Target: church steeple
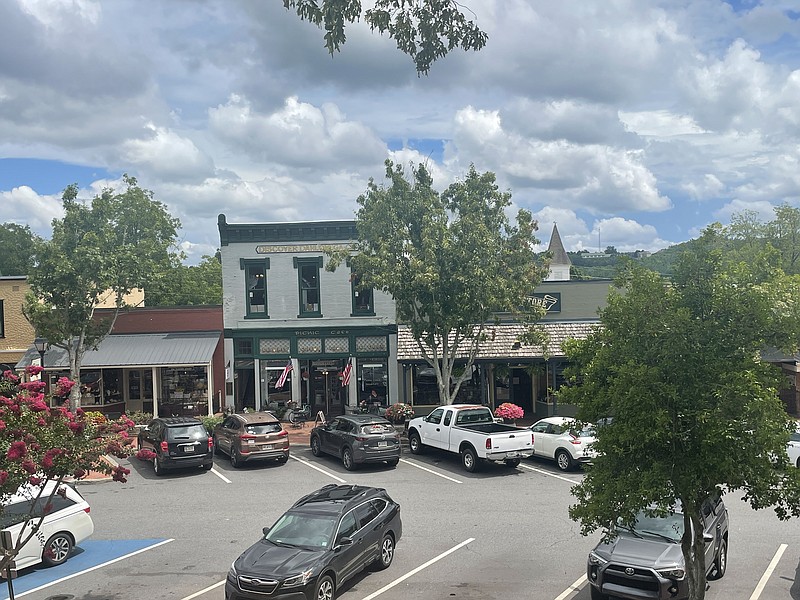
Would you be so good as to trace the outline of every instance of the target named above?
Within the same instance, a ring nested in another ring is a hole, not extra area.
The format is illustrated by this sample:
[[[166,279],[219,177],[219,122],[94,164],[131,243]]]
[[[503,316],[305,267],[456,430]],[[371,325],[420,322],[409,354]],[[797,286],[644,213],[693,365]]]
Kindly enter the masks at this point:
[[[566,281],[570,280],[570,271],[571,261],[565,250],[555,222],[553,228],[548,250],[551,255],[550,270],[548,275],[545,280],[548,281]]]

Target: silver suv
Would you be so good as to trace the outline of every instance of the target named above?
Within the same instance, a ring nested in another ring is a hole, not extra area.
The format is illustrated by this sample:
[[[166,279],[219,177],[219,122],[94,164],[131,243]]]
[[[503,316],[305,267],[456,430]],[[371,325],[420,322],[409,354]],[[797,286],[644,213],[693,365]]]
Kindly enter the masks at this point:
[[[680,541],[684,531],[683,516],[680,505],[674,507],[674,514],[663,517],[649,517],[642,511],[631,528],[618,524],[615,529],[616,537],[606,542],[600,542],[589,555],[587,569],[592,600],[606,600],[611,597],[638,600],[642,598],[673,599],[680,600],[688,597],[688,586]],[[701,511],[706,545],[705,561],[708,579],[719,579],[726,573],[729,523],[727,510],[721,498],[716,495],[704,501]]]

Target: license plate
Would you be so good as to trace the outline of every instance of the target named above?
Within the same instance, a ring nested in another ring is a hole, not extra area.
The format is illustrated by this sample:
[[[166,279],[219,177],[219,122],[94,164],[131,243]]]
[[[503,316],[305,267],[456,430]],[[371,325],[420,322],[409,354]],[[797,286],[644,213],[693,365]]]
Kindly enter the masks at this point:
[[[184,446],[183,449],[186,453],[194,452],[194,445],[189,445],[191,446]]]
[[[266,444],[268,445],[263,445],[262,448],[264,450],[269,450],[273,449],[273,445],[271,444]]]
[[[506,458],[515,458],[519,457],[519,453],[517,452],[508,452],[506,456],[508,457]]]
[[[388,446],[388,442],[386,441],[378,441],[378,447],[386,447]]]

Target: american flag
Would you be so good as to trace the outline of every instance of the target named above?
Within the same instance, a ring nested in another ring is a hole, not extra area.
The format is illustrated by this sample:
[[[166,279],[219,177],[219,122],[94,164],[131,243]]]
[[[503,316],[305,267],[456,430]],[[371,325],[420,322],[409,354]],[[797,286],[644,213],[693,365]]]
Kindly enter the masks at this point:
[[[289,374],[293,369],[292,362],[290,358],[282,373],[278,379],[275,385],[275,389],[281,389],[284,385]]]
[[[352,361],[348,359],[348,362],[344,369],[342,373],[342,386],[346,386],[349,385],[351,375],[352,367]]]

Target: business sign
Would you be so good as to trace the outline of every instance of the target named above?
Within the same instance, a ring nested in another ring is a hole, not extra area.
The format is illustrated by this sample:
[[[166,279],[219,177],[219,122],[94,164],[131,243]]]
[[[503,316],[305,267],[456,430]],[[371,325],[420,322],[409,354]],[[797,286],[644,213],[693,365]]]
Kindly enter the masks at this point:
[[[554,313],[561,312],[561,292],[550,292],[548,293],[533,293],[533,301],[534,305],[542,307],[548,313]]]

